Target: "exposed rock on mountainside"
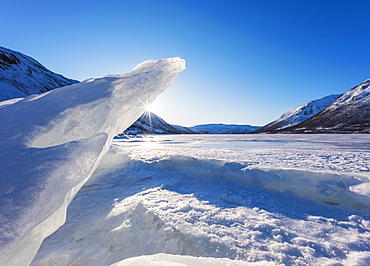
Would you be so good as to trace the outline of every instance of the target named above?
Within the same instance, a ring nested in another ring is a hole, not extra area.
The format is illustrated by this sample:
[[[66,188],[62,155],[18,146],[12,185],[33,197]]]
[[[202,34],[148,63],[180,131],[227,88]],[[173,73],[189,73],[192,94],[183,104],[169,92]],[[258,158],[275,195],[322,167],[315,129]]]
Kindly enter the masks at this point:
[[[199,125],[191,127],[187,127],[169,124],[157,115],[149,112],[145,112],[139,119],[124,132],[126,134],[244,134],[249,133],[259,128],[258,126],[242,125],[214,124],[209,124]]]
[[[0,101],[14,98],[18,98],[33,94],[37,94],[49,91],[53,89],[77,83],[78,81],[70,79],[58,74],[54,73],[46,68],[34,59],[21,53],[2,47],[0,47]]]
[[[370,133],[370,79],[368,79],[351,89],[345,93],[323,111],[307,120],[295,126],[279,131],[279,133]]]
[[[184,127],[171,125],[166,122],[161,118],[155,114],[150,112],[145,112],[138,120],[127,129],[124,133],[129,134],[192,134],[197,133],[192,130],[188,128]]]
[[[338,94],[333,94],[335,95],[330,95],[316,100],[310,101],[300,106],[291,109],[284,113],[281,117],[274,121],[262,127],[253,133],[274,133],[274,131],[281,130],[290,127],[294,126],[300,123],[317,114],[322,111],[331,104],[342,95]]]

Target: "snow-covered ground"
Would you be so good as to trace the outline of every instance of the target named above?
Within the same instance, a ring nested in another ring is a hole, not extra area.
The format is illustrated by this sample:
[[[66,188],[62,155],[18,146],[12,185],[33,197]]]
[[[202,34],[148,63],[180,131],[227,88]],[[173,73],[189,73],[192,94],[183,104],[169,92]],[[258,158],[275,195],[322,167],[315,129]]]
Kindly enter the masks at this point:
[[[160,135],[138,138],[115,140],[93,175],[69,206],[66,223],[44,241],[32,265],[246,265],[370,265],[370,185],[369,181],[370,135],[291,135]]]

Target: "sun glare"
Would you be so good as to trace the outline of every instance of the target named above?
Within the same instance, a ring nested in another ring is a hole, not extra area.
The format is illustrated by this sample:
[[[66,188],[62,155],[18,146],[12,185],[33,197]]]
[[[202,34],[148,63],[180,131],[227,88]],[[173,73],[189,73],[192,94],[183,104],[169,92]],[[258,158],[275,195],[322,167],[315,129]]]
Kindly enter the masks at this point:
[[[155,101],[151,103],[150,104],[148,100],[147,101],[143,101],[142,104],[143,109],[144,107],[145,112],[152,113],[156,113],[162,108],[158,105],[160,104],[156,101]]]
[[[154,109],[152,104],[147,104],[149,105],[145,105],[145,111],[148,112],[153,112],[153,108]]]

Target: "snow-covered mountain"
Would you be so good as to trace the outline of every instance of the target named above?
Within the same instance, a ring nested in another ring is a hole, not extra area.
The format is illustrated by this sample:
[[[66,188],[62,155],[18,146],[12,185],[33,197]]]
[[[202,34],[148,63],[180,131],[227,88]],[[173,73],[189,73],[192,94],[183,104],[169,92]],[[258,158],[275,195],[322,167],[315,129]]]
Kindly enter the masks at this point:
[[[249,133],[261,127],[256,126],[244,125],[226,124],[206,124],[198,125],[191,127],[187,127],[176,125],[171,125],[155,114],[150,112],[145,112],[141,117],[124,132],[124,134],[244,134]]]
[[[282,131],[282,133],[358,133],[370,133],[370,78],[360,84],[349,90],[341,96],[323,111],[300,124]]]
[[[124,133],[129,134],[192,134],[197,133],[186,127],[178,126],[169,124],[157,115],[151,112],[145,112],[140,118],[127,129]]]
[[[262,133],[266,132],[269,133],[273,133],[274,131],[283,129],[294,126],[300,123],[317,114],[322,111],[331,104],[342,95],[340,94],[334,94],[319,99],[310,101],[304,104],[286,111],[281,117],[274,121],[266,125],[255,131],[255,133]]]
[[[53,89],[77,83],[78,81],[70,79],[58,74],[54,73],[46,68],[34,59],[19,52],[14,51],[0,46],[0,101],[14,98],[18,98],[49,91]]]
[[[189,128],[192,130],[198,133],[203,134],[246,134],[254,131],[260,128],[261,127],[256,126],[246,125],[226,124],[203,124],[201,125],[197,125]]]

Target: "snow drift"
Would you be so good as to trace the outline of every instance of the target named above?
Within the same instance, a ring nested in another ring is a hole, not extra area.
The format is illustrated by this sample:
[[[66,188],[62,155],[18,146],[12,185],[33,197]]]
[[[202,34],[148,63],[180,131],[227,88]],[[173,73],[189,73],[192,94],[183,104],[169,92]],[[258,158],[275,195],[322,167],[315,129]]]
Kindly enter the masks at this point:
[[[81,83],[58,89],[36,96],[2,102],[0,106],[0,119],[4,125],[0,128],[0,147],[2,152],[0,156],[0,199],[2,206],[0,213],[0,265],[26,265],[31,262],[43,240],[65,222],[66,209],[74,196],[96,168],[103,154],[107,151],[114,136],[128,127],[144,112],[144,104],[150,103],[173,82],[178,73],[185,69],[185,61],[179,58],[171,58],[158,61],[150,60],[142,63],[126,74],[87,80]]]
[[[159,135],[114,141],[110,149],[104,156],[96,171],[76,196],[68,209],[68,217],[66,223],[44,241],[32,265],[37,266],[52,265],[178,265],[369,265],[370,251],[369,241],[370,237],[370,190],[368,174],[369,146],[364,150],[364,144],[368,143],[369,136],[339,136],[321,135],[285,136],[280,135],[222,135]],[[354,142],[361,145],[361,149],[356,149]],[[356,169],[350,162],[352,156]]]

